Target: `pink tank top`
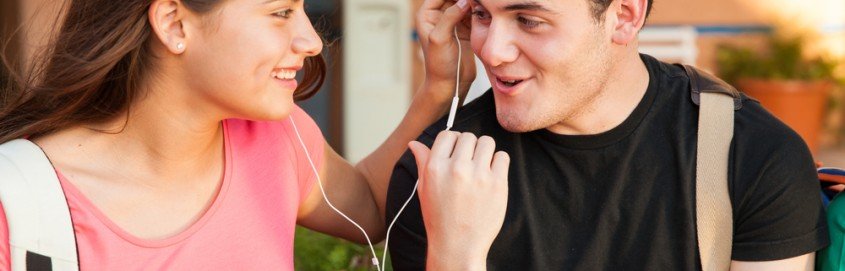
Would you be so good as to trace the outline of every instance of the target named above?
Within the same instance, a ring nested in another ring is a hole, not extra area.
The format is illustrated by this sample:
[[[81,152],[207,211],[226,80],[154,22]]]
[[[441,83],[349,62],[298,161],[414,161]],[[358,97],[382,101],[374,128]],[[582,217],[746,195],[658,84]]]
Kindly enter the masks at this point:
[[[182,232],[165,239],[151,240],[138,238],[123,230],[110,220],[66,179],[59,173],[60,181],[67,199],[77,240],[81,270],[293,270],[293,245],[297,214],[300,203],[309,192],[316,180],[289,120],[266,122],[229,119],[223,122],[225,149],[225,171],[220,191],[207,211],[192,225]],[[315,164],[320,169],[323,155],[324,139],[315,122],[299,107],[295,107],[291,114]],[[10,270],[9,239],[5,213],[0,211],[0,268]]]

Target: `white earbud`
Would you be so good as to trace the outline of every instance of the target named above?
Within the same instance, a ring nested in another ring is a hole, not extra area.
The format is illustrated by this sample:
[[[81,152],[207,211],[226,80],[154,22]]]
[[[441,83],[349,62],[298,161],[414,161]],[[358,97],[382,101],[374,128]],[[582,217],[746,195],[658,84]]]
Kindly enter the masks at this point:
[[[454,36],[457,42],[458,46],[457,45],[458,51],[458,62],[457,67],[456,78],[455,93],[451,105],[447,121],[447,125],[446,130],[450,130],[453,126],[457,108],[459,104],[459,93],[460,81],[461,65],[462,57],[461,42],[458,36],[457,29],[456,27],[454,30]]]

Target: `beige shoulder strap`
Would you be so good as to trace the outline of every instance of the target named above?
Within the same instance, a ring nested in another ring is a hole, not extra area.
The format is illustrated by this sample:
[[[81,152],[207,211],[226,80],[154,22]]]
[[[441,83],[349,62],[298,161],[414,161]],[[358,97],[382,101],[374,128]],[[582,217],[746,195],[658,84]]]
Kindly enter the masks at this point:
[[[702,267],[703,271],[715,271],[730,270],[733,230],[732,207],[728,189],[728,165],[730,145],[732,140],[734,125],[734,98],[727,94],[702,92],[700,96],[700,103],[697,150],[696,183],[696,217],[698,244]]]

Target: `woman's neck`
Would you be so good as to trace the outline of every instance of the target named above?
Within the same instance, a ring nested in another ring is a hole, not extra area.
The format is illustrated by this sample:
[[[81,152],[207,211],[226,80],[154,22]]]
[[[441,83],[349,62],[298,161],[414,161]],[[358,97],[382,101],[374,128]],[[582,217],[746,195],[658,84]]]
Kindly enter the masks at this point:
[[[61,138],[63,153],[76,154],[83,160],[89,160],[109,171],[120,171],[124,178],[144,181],[194,179],[198,173],[217,172],[222,169],[223,145],[222,119],[198,98],[191,96],[186,85],[178,80],[169,80],[163,78],[152,82],[142,91],[144,95],[135,100],[128,113],[102,124],[80,126],[55,134]]]

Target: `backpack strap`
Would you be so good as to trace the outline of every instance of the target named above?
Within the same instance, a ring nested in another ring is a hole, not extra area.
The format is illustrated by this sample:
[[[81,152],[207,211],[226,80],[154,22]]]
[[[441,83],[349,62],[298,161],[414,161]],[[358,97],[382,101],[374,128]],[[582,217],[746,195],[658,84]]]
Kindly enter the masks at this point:
[[[689,66],[683,66],[690,79],[693,102],[700,106],[699,113],[696,165],[695,192],[697,236],[699,252],[703,271],[721,271],[730,269],[733,238],[733,215],[728,186],[728,166],[730,146],[734,130],[734,112],[742,107],[742,96],[733,87],[713,76]]]
[[[701,106],[701,93],[712,93],[723,94],[734,98],[733,105],[734,110],[739,110],[742,108],[743,100],[748,98],[742,96],[739,91],[729,84],[713,75],[688,65],[682,65],[690,80],[691,92],[691,98],[694,104]]]
[[[0,171],[3,175],[0,179],[0,197],[8,224],[11,259],[11,268],[15,271],[66,270],[79,270],[75,235],[66,199],[55,171],[49,160],[40,148],[29,140],[17,139],[0,145]]]

